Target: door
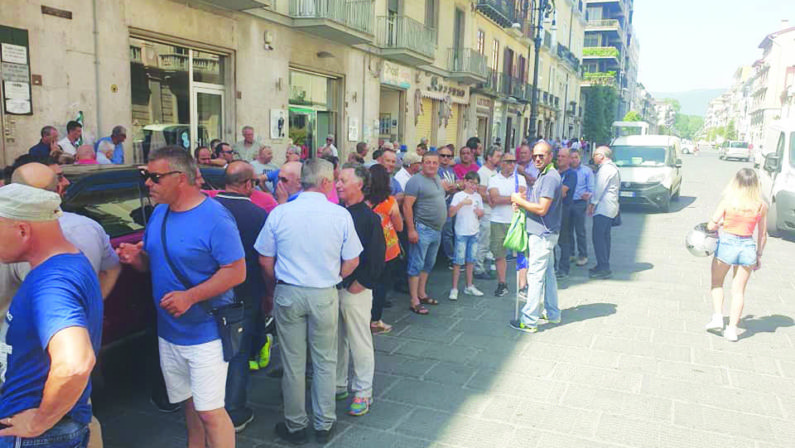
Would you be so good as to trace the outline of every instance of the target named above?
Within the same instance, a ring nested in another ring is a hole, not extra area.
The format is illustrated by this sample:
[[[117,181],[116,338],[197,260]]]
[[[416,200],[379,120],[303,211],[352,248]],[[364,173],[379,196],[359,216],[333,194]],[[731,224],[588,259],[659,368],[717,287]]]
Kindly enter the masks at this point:
[[[422,115],[419,116],[417,121],[415,138],[418,143],[422,137],[427,138],[431,147],[436,145],[435,133],[433,131],[434,102],[429,98],[421,98],[422,110]]]
[[[333,130],[331,127],[331,116],[330,112],[326,111],[317,111],[316,116],[317,123],[316,130],[317,128],[316,137],[325,143],[325,139],[329,134],[333,134]],[[335,145],[339,151],[341,150],[339,141],[340,143],[343,137],[335,134]],[[318,146],[324,146],[323,144]]]
[[[459,59],[463,57],[462,52],[464,45],[464,38],[463,34],[465,29],[464,26],[464,22],[465,18],[464,13],[461,9],[456,8],[455,11],[454,32],[453,36],[453,43],[454,53]],[[459,61],[459,64],[463,62],[464,61]]]
[[[513,121],[511,116],[507,116],[506,121],[506,133],[504,141],[504,147],[506,152],[512,150],[514,146],[512,138],[513,134]]]
[[[194,148],[198,146],[208,146],[213,139],[223,139],[223,113],[224,97],[223,90],[219,89],[205,88],[194,87],[191,104],[191,115],[192,115],[189,138],[190,145],[187,149]]]
[[[445,130],[445,137],[444,141],[439,145],[454,144],[457,150],[458,147],[458,138],[459,116],[459,105],[454,103],[450,105],[451,109],[451,115],[448,121],[447,126]]]
[[[315,110],[306,108],[289,107],[289,137],[293,142],[293,144],[302,148],[302,153],[306,154],[310,157],[314,157],[316,150],[316,124],[317,118]]]

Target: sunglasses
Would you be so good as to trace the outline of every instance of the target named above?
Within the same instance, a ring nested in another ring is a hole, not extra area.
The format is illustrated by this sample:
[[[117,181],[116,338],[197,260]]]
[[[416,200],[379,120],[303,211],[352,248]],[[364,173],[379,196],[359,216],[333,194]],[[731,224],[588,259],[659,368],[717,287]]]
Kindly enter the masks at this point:
[[[514,159],[510,159],[512,160],[502,160],[503,163],[506,163],[511,164],[516,163],[516,160]]]
[[[453,157],[452,154],[440,154],[439,157],[444,158],[451,158]]]
[[[162,178],[169,175],[180,173],[183,173],[180,171],[172,171],[165,173],[152,173],[144,169],[139,170],[139,174],[145,183],[150,178],[154,184],[159,184]]]
[[[532,159],[543,159],[545,156],[545,154],[534,154],[530,157],[532,157]]]
[[[221,153],[228,154],[233,154],[234,152],[233,150],[229,150],[229,151],[224,150],[220,152],[223,152]]]

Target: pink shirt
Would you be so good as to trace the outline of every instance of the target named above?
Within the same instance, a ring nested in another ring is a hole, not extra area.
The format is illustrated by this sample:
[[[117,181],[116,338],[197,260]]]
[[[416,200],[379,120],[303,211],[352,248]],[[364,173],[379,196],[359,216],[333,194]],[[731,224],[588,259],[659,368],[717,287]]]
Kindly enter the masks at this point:
[[[75,164],[78,165],[90,165],[99,164],[97,160],[95,159],[87,159],[89,160],[84,159],[82,160],[75,161]]]
[[[274,197],[270,194],[258,190],[254,190],[250,196],[251,202],[270,213],[278,204]],[[224,190],[200,190],[204,193],[213,198],[219,193]]]
[[[475,163],[468,165],[464,165],[460,163],[455,165],[453,169],[458,179],[463,179],[465,175],[469,172],[477,172],[480,167]]]

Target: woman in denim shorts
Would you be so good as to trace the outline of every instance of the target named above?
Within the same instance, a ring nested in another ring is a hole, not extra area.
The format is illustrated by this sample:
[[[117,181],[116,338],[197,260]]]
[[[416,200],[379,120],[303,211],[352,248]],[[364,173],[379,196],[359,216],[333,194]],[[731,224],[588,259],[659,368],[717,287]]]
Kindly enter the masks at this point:
[[[719,231],[719,240],[711,270],[711,293],[713,301],[713,317],[706,326],[707,330],[723,330],[723,336],[730,341],[738,341],[737,328],[743,308],[745,288],[752,272],[761,266],[761,256],[767,240],[766,226],[767,206],[762,196],[759,181],[755,170],[743,167],[735,176],[726,188],[721,202],[707,225],[709,231]],[[723,285],[726,275],[731,267],[735,268],[731,287],[732,295],[729,323],[724,330],[723,311]],[[754,240],[755,229],[758,235]]]

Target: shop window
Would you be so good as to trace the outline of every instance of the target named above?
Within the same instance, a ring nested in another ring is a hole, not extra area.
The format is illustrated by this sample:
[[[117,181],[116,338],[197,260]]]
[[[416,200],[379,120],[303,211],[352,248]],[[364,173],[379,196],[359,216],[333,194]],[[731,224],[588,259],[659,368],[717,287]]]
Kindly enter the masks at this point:
[[[335,134],[335,145],[338,149],[342,149],[345,136],[338,134],[338,121],[341,86],[340,80],[302,71],[291,70],[289,77],[290,87],[289,106],[289,136],[293,143],[301,147],[305,156],[312,156],[316,153],[318,148],[325,144],[327,134]]]

